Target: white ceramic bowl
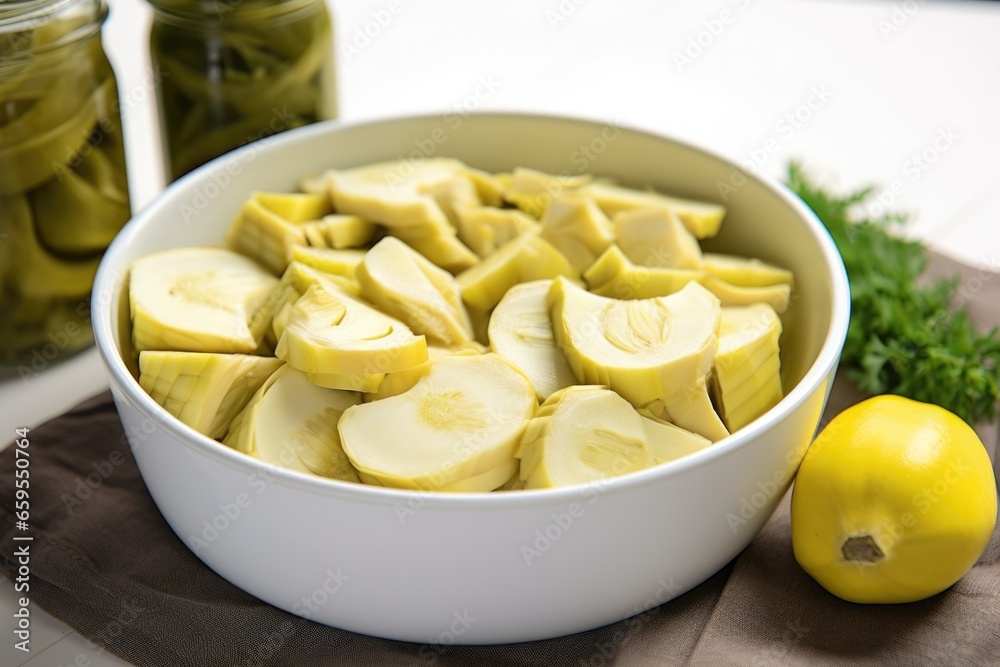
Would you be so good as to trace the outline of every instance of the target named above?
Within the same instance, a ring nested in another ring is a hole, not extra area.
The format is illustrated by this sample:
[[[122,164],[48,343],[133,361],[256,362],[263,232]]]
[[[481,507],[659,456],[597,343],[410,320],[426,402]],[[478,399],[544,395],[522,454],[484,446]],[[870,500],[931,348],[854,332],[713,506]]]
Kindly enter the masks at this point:
[[[763,258],[792,269],[796,275],[795,300],[785,319],[782,353],[786,398],[762,418],[708,449],[672,463],[589,486],[498,494],[430,494],[348,484],[276,469],[202,436],[171,417],[141,390],[119,353],[119,336],[128,311],[122,296],[128,268],[135,259],[166,248],[218,243],[235,212],[253,190],[293,190],[304,174],[390,159],[448,155],[493,172],[524,165],[555,173],[585,171],[694,198],[719,201],[719,183],[741,183],[742,174],[733,163],[688,144],[648,133],[593,122],[530,115],[484,114],[465,118],[426,116],[357,123],[314,125],[245,147],[188,174],[130,222],[110,247],[97,275],[94,293],[94,328],[114,398],[140,471],[158,507],[180,539],[221,576],[268,603],[319,622],[362,633],[415,642],[500,643],[548,638],[590,629],[623,619],[692,589],[735,557],[763,526],[784,494],[820,420],[845,337],[849,316],[849,291],[843,265],[832,241],[809,210],[781,185],[752,176],[728,196],[729,213],[721,232],[707,247]]]

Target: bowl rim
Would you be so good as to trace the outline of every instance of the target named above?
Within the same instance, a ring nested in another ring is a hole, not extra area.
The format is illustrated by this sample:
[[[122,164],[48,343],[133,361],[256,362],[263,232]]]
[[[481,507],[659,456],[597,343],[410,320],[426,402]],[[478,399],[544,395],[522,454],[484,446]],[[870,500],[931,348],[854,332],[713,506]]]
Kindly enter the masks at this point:
[[[112,296],[122,290],[124,269],[116,270],[117,259],[161,211],[174,203],[174,199],[225,165],[242,161],[249,153],[259,158],[287,143],[306,143],[315,135],[344,132],[354,128],[422,121],[438,118],[439,114],[418,113],[348,121],[332,120],[304,126],[240,147],[201,166],[171,184],[124,226],[103,257],[95,277],[91,306],[95,341],[108,377],[144,415],[186,447],[209,456],[236,471],[249,475],[264,472],[275,481],[325,496],[370,504],[396,505],[418,503],[420,508],[474,511],[570,503],[579,500],[582,490],[597,487],[601,493],[618,492],[661,482],[724,457],[748,445],[795,410],[835,371],[845,342],[850,315],[850,293],[846,269],[832,237],[811,209],[787,187],[765,174],[747,173],[734,161],[714,151],[663,133],[616,122],[616,128],[654,140],[670,142],[737,169],[779,198],[801,218],[817,242],[829,269],[832,290],[830,326],[817,356],[800,381],[773,408],[752,423],[707,448],[654,467],[598,481],[551,489],[522,490],[512,493],[441,492],[429,490],[408,490],[345,482],[285,469],[241,453],[192,429],[168,413],[147,394],[129,372],[114,342]],[[470,117],[555,122],[607,126],[607,120],[550,113],[495,111],[470,113]]]

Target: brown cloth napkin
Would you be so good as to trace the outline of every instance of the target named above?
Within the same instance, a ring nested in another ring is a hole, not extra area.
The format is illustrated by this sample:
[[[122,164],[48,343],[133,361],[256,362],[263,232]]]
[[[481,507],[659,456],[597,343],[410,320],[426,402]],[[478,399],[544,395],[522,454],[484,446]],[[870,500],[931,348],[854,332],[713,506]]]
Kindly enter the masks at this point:
[[[109,394],[101,395],[31,432],[31,602],[63,620],[100,648],[141,666],[288,665],[292,666],[553,665],[576,667],[671,665],[979,665],[1000,663],[1000,531],[996,533],[978,564],[954,587],[931,599],[907,605],[863,606],[845,602],[825,592],[795,562],[791,548],[788,497],[752,544],[723,570],[687,594],[626,621],[569,637],[529,643],[479,647],[419,645],[373,638],[312,623],[271,607],[236,588],[205,567],[170,530],[149,496],[131,456]],[[0,454],[0,552],[7,577],[15,577],[14,535],[21,535],[13,523],[15,453],[11,446]],[[936,256],[931,269],[935,274],[959,273],[978,288],[969,307],[980,325],[1000,322],[1000,282],[970,269]],[[838,378],[824,420],[861,398],[844,378]],[[985,444],[995,447],[996,427],[980,429]]]

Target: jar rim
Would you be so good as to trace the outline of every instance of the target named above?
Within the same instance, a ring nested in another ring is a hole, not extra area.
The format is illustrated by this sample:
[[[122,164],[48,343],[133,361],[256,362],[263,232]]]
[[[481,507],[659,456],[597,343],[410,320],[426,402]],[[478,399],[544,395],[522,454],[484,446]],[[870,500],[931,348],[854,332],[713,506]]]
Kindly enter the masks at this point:
[[[98,32],[106,19],[109,11],[105,0],[15,0],[0,3],[0,36],[6,33],[14,33],[31,31],[74,11],[79,11],[85,22],[52,42],[38,47],[25,42],[23,50],[15,50],[4,55],[4,62],[0,66],[9,64],[13,65],[26,58],[36,59],[88,38]],[[17,42],[12,38],[10,44],[16,46]]]
[[[168,22],[192,27],[196,24],[200,26],[228,21],[238,23],[277,19],[294,20],[301,14],[326,8],[324,0],[274,0],[270,2],[263,2],[252,0],[197,0],[180,3],[175,0],[146,0],[154,8],[157,18],[164,19]]]

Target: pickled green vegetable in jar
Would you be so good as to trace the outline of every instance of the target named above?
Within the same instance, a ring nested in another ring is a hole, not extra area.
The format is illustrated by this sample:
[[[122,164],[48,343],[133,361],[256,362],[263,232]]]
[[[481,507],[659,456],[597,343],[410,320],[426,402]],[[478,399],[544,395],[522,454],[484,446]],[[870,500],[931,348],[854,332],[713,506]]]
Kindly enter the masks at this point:
[[[100,30],[109,10],[102,0],[17,0],[0,4],[0,363],[14,365],[31,374],[44,369],[48,363],[92,344],[89,303],[92,281],[104,250],[131,215],[116,81],[102,46]]]
[[[156,10],[150,36],[151,58],[159,73],[158,100],[168,179],[173,180],[229,150],[275,133],[336,116],[331,21],[324,0],[149,0]]]

